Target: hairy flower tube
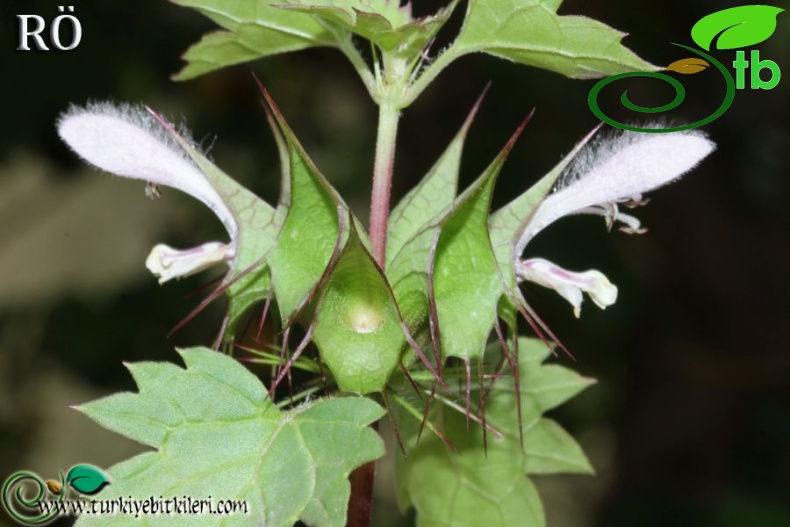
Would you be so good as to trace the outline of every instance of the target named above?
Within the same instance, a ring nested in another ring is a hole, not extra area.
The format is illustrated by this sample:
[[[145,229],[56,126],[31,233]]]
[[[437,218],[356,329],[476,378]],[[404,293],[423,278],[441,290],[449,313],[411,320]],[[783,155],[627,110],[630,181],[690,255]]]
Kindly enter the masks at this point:
[[[186,250],[177,250],[162,244],[155,246],[146,261],[147,268],[162,282],[194,274],[220,262],[229,262],[235,254],[238,226],[229,208],[205,175],[191,159],[170,129],[150,111],[140,108],[103,103],[84,107],[73,107],[61,117],[58,123],[58,133],[73,151],[90,164],[100,169],[117,175],[175,188],[193,196],[211,208],[224,225],[231,238],[230,243],[211,242]]]
[[[592,214],[605,216],[609,227],[617,222],[623,224],[621,230],[631,233],[645,232],[635,217],[619,212],[619,204],[639,205],[644,203],[643,194],[678,179],[693,168],[715,149],[715,145],[699,130],[664,134],[625,132],[613,137],[605,137],[579,153],[560,178],[553,193],[546,197],[524,228],[516,244],[516,273],[519,279],[530,281],[555,290],[572,305],[576,316],[579,317],[584,292],[600,307],[604,308],[614,303],[617,297],[617,288],[600,271],[570,272],[546,260],[538,258],[521,259],[521,255],[531,239],[547,226],[563,217],[576,214]]]

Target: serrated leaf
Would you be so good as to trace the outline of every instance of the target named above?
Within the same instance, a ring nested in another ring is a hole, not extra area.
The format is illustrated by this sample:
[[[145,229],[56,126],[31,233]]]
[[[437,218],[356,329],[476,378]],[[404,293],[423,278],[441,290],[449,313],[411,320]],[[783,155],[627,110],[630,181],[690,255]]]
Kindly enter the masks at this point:
[[[243,525],[292,526],[298,519],[315,526],[344,526],[350,488],[347,477],[354,468],[383,455],[384,447],[379,437],[368,425],[383,416],[383,409],[368,399],[355,397],[323,399],[282,412],[268,398],[266,388],[238,362],[227,356],[204,348],[180,350],[187,369],[164,363],[137,363],[129,366],[140,392],[117,394],[77,408],[104,427],[157,449],[111,467],[108,471],[113,483],[97,495],[97,499],[164,497],[222,500],[246,500],[248,514],[220,516],[214,515],[189,516],[189,526]],[[109,517],[84,515],[76,523],[81,527],[96,525],[141,525],[141,520],[131,515]],[[142,524],[151,526],[184,525],[185,516],[163,515],[146,515]]]
[[[101,490],[104,486],[110,483],[110,478],[99,468],[91,465],[83,464],[74,466],[70,469],[66,477],[66,482],[79,493],[87,495],[91,495],[96,493]]]
[[[382,391],[391,373],[397,366],[406,340],[397,306],[387,281],[358,236],[356,228],[352,228],[345,246],[325,283],[320,285],[321,297],[316,308],[313,338],[319,349],[321,359],[326,363],[339,387],[344,392],[363,394]]]
[[[631,71],[655,71],[659,69],[640,58],[620,43],[625,34],[595,20],[579,16],[560,16],[555,13],[560,1],[524,0],[469,0],[467,15],[459,37],[449,52],[461,55],[476,52],[483,52],[524,64],[551,70],[573,78],[594,78]]]
[[[388,225],[387,254],[387,267],[391,264],[397,254],[409,239],[435,217],[451,206],[456,197],[462,153],[467,133],[478,110],[483,96],[481,95],[461,128],[441,156],[416,187],[406,194],[390,214]]]
[[[257,0],[253,2],[241,2],[234,0],[173,0],[176,4],[197,10],[227,30],[208,34],[201,41],[189,48],[183,57],[189,64],[173,78],[180,80],[187,80],[222,67],[263,57],[318,46],[336,46],[335,38],[326,28],[309,15],[273,7],[277,0]]]
[[[288,322],[311,298],[337,247],[339,230],[339,211],[348,218],[348,210],[342,199],[315,166],[289,127],[268,93],[264,89],[264,95],[283,134],[290,155],[289,185],[290,206],[269,262],[274,287],[283,323]]]
[[[418,19],[413,18],[411,12],[411,3],[401,6],[399,0],[290,0],[281,4],[282,8],[301,12],[322,18],[345,29],[363,37],[380,47],[385,52],[411,58],[420,53],[441,28],[450,16],[458,0],[453,0],[450,5],[434,15]]]
[[[242,44],[238,35],[227,31],[215,31],[202,36],[200,40],[188,48],[181,57],[188,64],[172,77],[173,80],[180,81],[189,80],[222,68],[254,60],[260,57],[260,52]]]
[[[522,451],[519,433],[513,379],[499,379],[486,401],[486,420],[501,436],[489,432],[487,451],[484,447],[481,427],[473,424],[468,432],[464,414],[437,403],[430,418],[439,425],[458,450],[454,452],[435,436],[426,434],[416,443],[416,427],[408,424],[399,428],[407,446],[407,457],[397,459],[397,480],[401,504],[404,508],[413,507],[417,510],[417,526],[500,526],[525,525],[539,527],[546,524],[539,496],[527,475],[563,472],[591,473],[591,467],[575,441],[553,421],[543,418],[541,414],[575,396],[593,382],[563,367],[542,364],[550,350],[539,340],[521,338],[519,367],[524,431],[524,447]],[[479,395],[475,388],[472,399],[476,400]]]

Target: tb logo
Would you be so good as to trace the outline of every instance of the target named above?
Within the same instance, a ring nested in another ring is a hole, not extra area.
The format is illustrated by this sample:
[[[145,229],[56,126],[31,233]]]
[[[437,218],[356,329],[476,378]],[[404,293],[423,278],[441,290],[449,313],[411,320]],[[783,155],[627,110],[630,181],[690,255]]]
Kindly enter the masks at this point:
[[[656,78],[668,83],[675,89],[675,98],[668,104],[658,107],[642,107],[630,101],[625,91],[620,98],[622,105],[631,110],[642,113],[659,113],[676,108],[685,99],[685,89],[677,79],[663,73],[654,72],[631,72],[618,74],[599,81],[589,93],[588,102],[593,113],[601,120],[613,126],[627,130],[651,133],[661,133],[685,130],[702,126],[711,122],[722,115],[732,104],[737,90],[745,89],[747,85],[747,70],[750,89],[769,90],[777,86],[781,77],[780,67],[772,60],[761,60],[759,50],[751,50],[747,60],[747,51],[741,49],[736,52],[736,59],[732,64],[735,71],[735,79],[728,68],[707,53],[715,43],[717,49],[738,49],[756,45],[768,39],[776,29],[778,16],[784,9],[766,5],[748,5],[722,10],[703,17],[691,29],[691,38],[702,50],[681,44],[674,44],[697,56],[676,61],[664,69],[678,73],[691,74],[702,71],[712,65],[720,72],[726,82],[726,96],[720,107],[711,115],[694,123],[668,128],[644,128],[621,123],[605,115],[598,105],[599,92],[607,85],[622,78],[635,77],[647,77]]]
[[[736,59],[733,63],[736,73],[736,89],[744,89],[746,86],[746,73],[747,69],[751,69],[750,82],[750,88],[770,90],[777,86],[781,77],[781,72],[778,65],[774,61],[768,60],[760,60],[760,55],[758,50],[751,50],[751,61],[746,61],[746,51],[740,50],[736,52]],[[770,71],[770,78],[764,81],[760,73],[764,70]]]

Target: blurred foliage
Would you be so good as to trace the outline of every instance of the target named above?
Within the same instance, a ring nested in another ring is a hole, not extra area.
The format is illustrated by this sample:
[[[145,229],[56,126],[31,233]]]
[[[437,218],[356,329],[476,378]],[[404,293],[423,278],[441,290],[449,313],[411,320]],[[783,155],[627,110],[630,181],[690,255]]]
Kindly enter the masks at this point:
[[[69,103],[108,99],[145,103],[171,117],[183,116],[220,167],[272,203],[280,180],[276,154],[250,73],[254,70],[263,80],[311,156],[361,217],[366,216],[373,154],[375,108],[351,67],[338,52],[316,49],[238,66],[183,84],[168,80],[181,66],[178,54],[212,26],[202,17],[165,1],[73,3],[83,28],[83,43],[72,52],[16,52],[16,13],[55,17],[56,5],[42,0],[9,0],[0,5],[0,63],[5,71],[0,93],[4,105],[0,133],[0,409],[0,476],[25,467],[49,476],[81,461],[107,466],[136,448],[109,435],[103,451],[73,431],[87,421],[66,406],[132,387],[121,361],[176,359],[172,346],[210,343],[219,326],[221,304],[169,339],[166,333],[198,302],[188,295],[212,277],[200,276],[161,288],[142,266],[151,244],[160,241],[183,247],[224,236],[220,224],[202,206],[171,190],[156,202],[148,202],[141,185],[86,170],[57,138],[53,122]],[[788,80],[771,91],[740,90],[730,111],[706,128],[720,149],[682,182],[652,194],[653,203],[637,212],[651,232],[638,238],[606,233],[602,223],[589,218],[567,219],[530,244],[530,252],[577,270],[597,267],[620,287],[619,302],[604,312],[589,308],[576,322],[561,299],[535,287],[526,292],[534,307],[578,358],[577,369],[600,382],[557,415],[590,455],[598,477],[548,477],[539,481],[552,527],[790,525],[790,410],[790,340],[783,324],[790,313],[790,282],[784,274],[790,245],[790,185],[785,151],[790,144]],[[482,55],[454,63],[404,116],[396,165],[395,200],[417,182],[452,136],[487,81],[494,83],[469,136],[462,169],[463,187],[478,175],[526,113],[535,106],[538,111],[505,167],[494,198],[497,207],[536,180],[596,124],[586,102],[593,81],[576,81]],[[606,2],[602,0],[567,0],[559,12],[589,15],[630,33],[624,44],[657,65],[685,57],[670,42],[691,43],[689,29],[703,15],[738,4],[731,1]],[[689,122],[718,104],[725,88],[712,71],[683,78],[688,100],[672,118]],[[790,19],[783,13],[776,34],[760,46],[761,54],[789,72]],[[640,105],[667,100],[664,85],[639,84],[630,89]],[[375,525],[404,525],[391,501],[382,500]],[[378,495],[392,497],[387,464],[381,466]],[[445,45],[460,23],[455,16],[438,37],[437,49]],[[442,2],[416,1],[416,14],[432,13]],[[716,53],[725,65],[734,59],[734,51]]]

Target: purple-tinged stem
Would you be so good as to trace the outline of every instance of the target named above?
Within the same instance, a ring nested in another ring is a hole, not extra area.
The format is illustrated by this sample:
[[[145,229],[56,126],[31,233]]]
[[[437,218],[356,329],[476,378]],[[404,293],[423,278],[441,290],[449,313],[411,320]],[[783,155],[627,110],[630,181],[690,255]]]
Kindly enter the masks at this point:
[[[386,261],[387,227],[390,206],[391,187],[395,155],[397,132],[400,110],[395,106],[384,101],[379,108],[379,120],[373,179],[370,219],[370,240],[372,245],[374,258],[383,269]]]

